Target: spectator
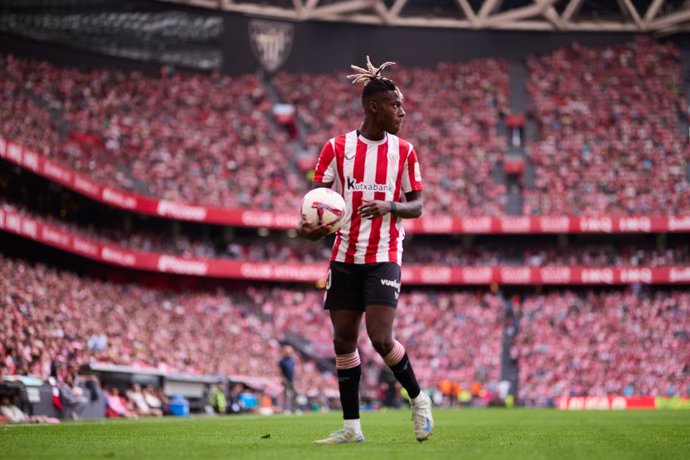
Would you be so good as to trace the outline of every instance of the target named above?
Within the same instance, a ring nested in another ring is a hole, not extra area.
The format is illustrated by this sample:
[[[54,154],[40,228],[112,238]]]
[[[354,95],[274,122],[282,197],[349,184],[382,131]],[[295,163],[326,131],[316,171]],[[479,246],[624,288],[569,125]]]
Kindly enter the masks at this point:
[[[136,414],[140,416],[155,416],[159,417],[163,415],[162,411],[158,408],[153,408],[148,405],[146,398],[139,384],[132,384],[130,388],[126,393],[126,397],[132,405]]]
[[[164,403],[165,399],[161,388],[160,395],[157,393],[151,385],[147,385],[142,391],[145,399],[146,404],[150,407],[152,411],[159,412],[162,414],[166,413],[166,404]]]
[[[224,383],[222,382],[217,383],[212,392],[210,399],[210,404],[214,411],[218,414],[225,414],[227,409],[226,407],[227,405],[226,398],[224,390]]]
[[[63,410],[67,416],[75,420],[80,420],[82,415],[88,404],[89,400],[85,397],[83,389],[75,383],[74,377],[68,373],[61,382],[58,383],[58,384]]]
[[[295,361],[293,357],[294,351],[292,347],[288,345],[282,346],[282,358],[279,360],[278,365],[280,371],[283,389],[283,413],[290,414],[297,410],[296,397],[296,391],[294,383],[295,371]]]
[[[119,390],[114,387],[104,387],[104,393],[106,400],[106,416],[116,418],[122,417],[123,418],[138,418],[136,414],[121,396]]]
[[[0,400],[0,413],[11,423],[31,423],[54,424],[60,423],[59,419],[42,415],[29,416],[18,407],[18,399],[16,396],[11,399],[4,395]]]

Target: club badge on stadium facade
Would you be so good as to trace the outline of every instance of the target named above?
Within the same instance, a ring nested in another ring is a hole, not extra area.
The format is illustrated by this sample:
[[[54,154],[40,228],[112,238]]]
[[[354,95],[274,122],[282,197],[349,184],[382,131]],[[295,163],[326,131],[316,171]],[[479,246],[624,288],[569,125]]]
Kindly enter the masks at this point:
[[[272,73],[282,66],[288,58],[292,48],[294,32],[294,25],[290,23],[253,19],[249,23],[249,34],[253,53],[267,72]]]

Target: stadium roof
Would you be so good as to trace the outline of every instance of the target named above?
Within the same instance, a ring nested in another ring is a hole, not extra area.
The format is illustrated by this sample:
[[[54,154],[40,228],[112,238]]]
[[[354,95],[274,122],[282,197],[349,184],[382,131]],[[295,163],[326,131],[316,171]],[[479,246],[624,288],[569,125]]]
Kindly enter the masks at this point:
[[[158,0],[168,2],[268,17],[299,21],[329,21],[391,26],[434,27],[451,28],[567,32],[638,32],[665,35],[690,31],[690,0],[439,0]]]

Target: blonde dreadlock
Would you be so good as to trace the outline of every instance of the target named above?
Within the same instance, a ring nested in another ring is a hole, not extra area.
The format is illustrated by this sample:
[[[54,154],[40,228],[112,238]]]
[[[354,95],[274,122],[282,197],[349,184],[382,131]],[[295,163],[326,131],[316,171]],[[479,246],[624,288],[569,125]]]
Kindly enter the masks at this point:
[[[351,79],[353,84],[363,83],[362,98],[363,105],[365,105],[367,100],[374,94],[387,91],[396,91],[397,87],[394,81],[381,76],[381,72],[386,68],[396,63],[394,62],[385,62],[376,68],[372,63],[369,56],[367,56],[367,69],[353,65],[350,66],[357,73],[347,76],[348,79]]]
[[[351,79],[353,84],[364,83],[365,86],[371,82],[379,79],[392,81],[381,76],[381,72],[386,68],[397,63],[389,61],[385,62],[378,67],[376,67],[372,64],[369,55],[366,56],[367,62],[367,69],[355,65],[351,65],[352,70],[356,71],[357,73],[347,76],[348,79]]]

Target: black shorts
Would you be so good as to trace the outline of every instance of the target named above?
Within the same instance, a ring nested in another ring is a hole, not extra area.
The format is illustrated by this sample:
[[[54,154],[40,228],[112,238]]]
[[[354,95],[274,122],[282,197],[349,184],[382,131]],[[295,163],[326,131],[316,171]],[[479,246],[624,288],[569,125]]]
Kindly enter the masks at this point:
[[[327,290],[323,307],[327,310],[349,310],[364,311],[367,305],[389,305],[396,308],[400,292],[401,268],[397,263],[389,262],[366,264],[356,264],[337,262],[331,262],[326,285]]]

